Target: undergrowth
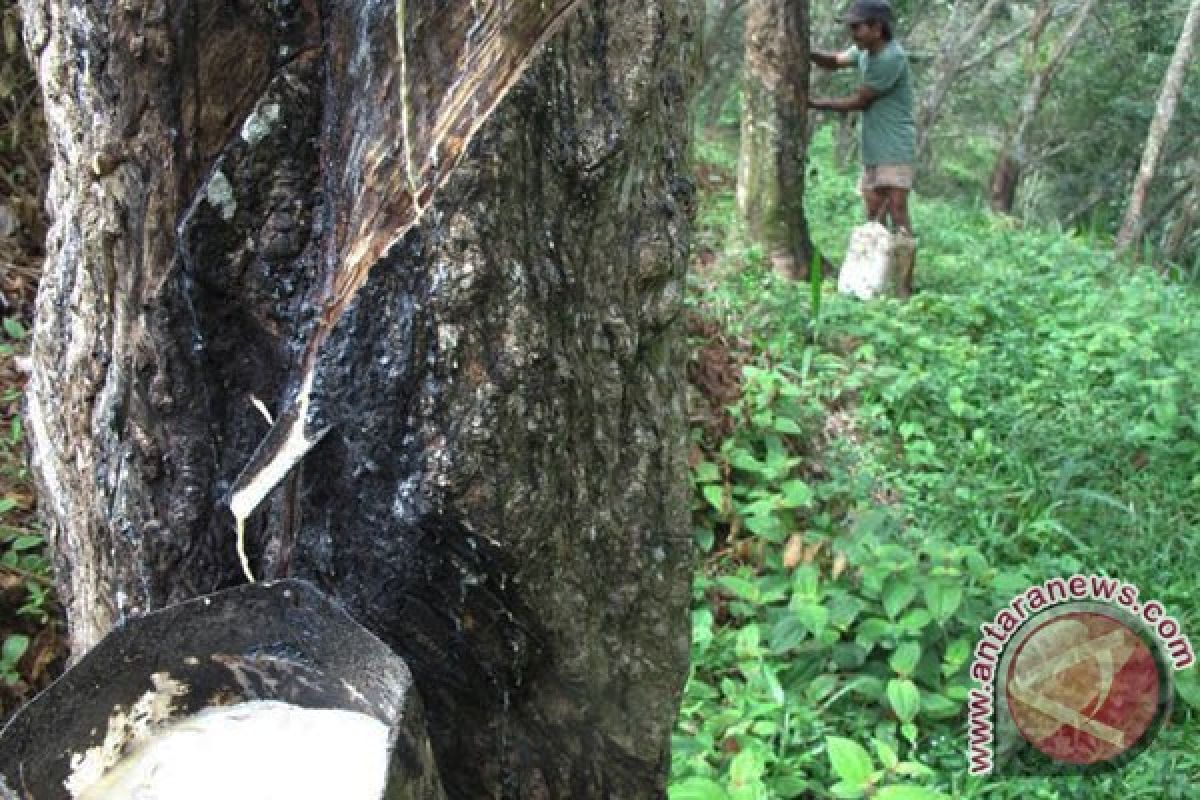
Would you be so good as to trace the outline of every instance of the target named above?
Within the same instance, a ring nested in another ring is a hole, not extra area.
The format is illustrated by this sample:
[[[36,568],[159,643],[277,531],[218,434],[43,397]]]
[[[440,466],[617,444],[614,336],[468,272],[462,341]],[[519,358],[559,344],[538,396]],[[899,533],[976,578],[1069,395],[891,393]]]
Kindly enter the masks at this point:
[[[693,427],[694,535],[703,554],[694,589],[692,669],[673,746],[672,800],[826,797],[908,800],[937,797],[1006,798],[1189,797],[1200,774],[1200,735],[1195,668],[1177,674],[1178,696],[1168,724],[1150,748],[1117,772],[1008,781],[966,776],[966,674],[980,628],[1018,592],[1049,577],[1079,572],[1112,574],[1162,601],[1188,632],[1200,631],[1195,568],[1200,524],[1200,298],[1149,269],[1129,270],[1092,242],[990,216],[981,210],[915,199],[914,220],[920,242],[916,296],[905,304],[886,298],[867,303],[773,276],[753,249],[718,244],[733,223],[732,187],[718,186],[705,193],[698,220],[701,240],[718,253],[716,263],[693,273],[692,312],[717,322],[744,349],[741,394],[730,408],[732,434],[718,437],[710,425]],[[814,141],[807,213],[816,244],[836,264],[861,213],[851,176],[834,170],[830,138],[822,133]],[[733,144],[709,137],[697,153],[709,171],[732,168]]]

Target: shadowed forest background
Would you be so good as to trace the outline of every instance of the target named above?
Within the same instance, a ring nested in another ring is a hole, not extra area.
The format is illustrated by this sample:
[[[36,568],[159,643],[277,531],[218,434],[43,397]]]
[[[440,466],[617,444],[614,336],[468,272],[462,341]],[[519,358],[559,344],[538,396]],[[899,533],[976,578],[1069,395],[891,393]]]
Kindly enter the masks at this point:
[[[689,421],[693,535],[699,552],[693,592],[691,673],[674,738],[670,795],[673,800],[776,798],[1190,798],[1200,777],[1200,691],[1193,668],[1178,674],[1175,707],[1156,743],[1119,773],[1000,782],[966,777],[965,674],[980,625],[1019,590],[1048,577],[1089,571],[1117,576],[1163,602],[1192,637],[1200,631],[1195,564],[1200,531],[1200,298],[1200,101],[1200,69],[1186,51],[1196,36],[1197,0],[962,0],[895,3],[917,90],[920,160],[912,217],[920,245],[915,299],[864,304],[835,295],[833,272],[861,215],[855,115],[781,113],[771,94],[790,83],[807,48],[762,32],[806,28],[812,49],[843,49],[849,42],[832,1],[706,0],[692,96],[693,172],[699,200],[689,270]],[[44,237],[45,144],[36,81],[24,60],[16,6],[3,0],[0,76],[0,289],[3,293],[0,453],[0,711],[7,715],[55,676],[65,662],[64,633],[26,461],[21,399],[26,351]],[[812,95],[846,95],[856,86],[855,74],[812,70]],[[781,143],[803,172],[781,178],[763,165],[779,157]],[[770,182],[802,191],[775,195],[779,215],[747,201],[771,196]],[[1180,65],[1169,110],[1162,103],[1172,64]],[[773,120],[764,136],[747,119]]]

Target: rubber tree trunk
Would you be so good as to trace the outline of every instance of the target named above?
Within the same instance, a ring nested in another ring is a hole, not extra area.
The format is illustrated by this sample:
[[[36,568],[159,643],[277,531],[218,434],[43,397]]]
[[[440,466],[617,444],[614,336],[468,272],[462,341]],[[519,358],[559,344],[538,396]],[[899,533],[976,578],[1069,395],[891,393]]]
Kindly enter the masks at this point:
[[[1020,102],[1014,119],[991,174],[989,200],[992,211],[1006,213],[1012,212],[1023,170],[1028,160],[1028,140],[1038,113],[1054,79],[1078,37],[1097,0],[1080,0],[1068,27],[1054,47],[1044,65],[1038,66],[1040,37],[1053,12],[1052,3],[1044,0],[1031,27],[1028,60],[1032,66],[1030,83]]]
[[[258,576],[311,579],[406,658],[417,679],[449,796],[461,798],[658,797],[688,656],[689,546],[680,310],[690,226],[686,109],[694,9],[672,0],[596,0],[592,2],[291,0],[269,2],[25,0],[26,40],[42,81],[55,156],[49,199],[53,220],[33,342],[28,416],[37,479],[76,656],[124,618],[242,581],[229,494],[291,414],[310,452],[260,485],[274,485],[246,530],[249,565]]]
[[[807,137],[807,118],[809,33],[807,0],[751,0],[747,10],[743,75],[743,103],[736,206],[751,239],[762,244],[777,271],[795,278],[807,277],[813,250],[803,207]]]
[[[1164,76],[1155,111],[1147,136],[1139,169],[1135,178],[1126,212],[1116,238],[1115,247],[1118,254],[1126,252],[1140,237],[1144,227],[1143,222],[1148,191],[1156,172],[1160,154],[1171,124],[1187,70],[1200,21],[1200,0],[1192,0],[1171,61]]]

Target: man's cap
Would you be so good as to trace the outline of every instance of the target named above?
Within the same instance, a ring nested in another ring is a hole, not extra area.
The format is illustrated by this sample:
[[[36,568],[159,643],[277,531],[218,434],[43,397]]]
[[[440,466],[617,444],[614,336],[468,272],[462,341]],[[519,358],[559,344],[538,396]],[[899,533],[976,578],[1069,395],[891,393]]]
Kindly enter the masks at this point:
[[[875,21],[885,22],[891,24],[893,20],[893,12],[890,3],[886,0],[855,0],[846,12],[839,16],[839,20],[847,24]]]

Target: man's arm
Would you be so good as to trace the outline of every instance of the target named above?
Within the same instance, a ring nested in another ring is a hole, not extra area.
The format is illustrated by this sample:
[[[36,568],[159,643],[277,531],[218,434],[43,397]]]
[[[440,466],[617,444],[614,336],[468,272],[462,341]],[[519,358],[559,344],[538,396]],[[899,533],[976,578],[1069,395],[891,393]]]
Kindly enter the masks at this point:
[[[834,70],[854,66],[855,62],[849,51],[833,53],[819,52],[821,51],[810,51],[810,60],[818,66],[828,70]]]
[[[880,94],[870,87],[865,85],[858,88],[854,94],[844,98],[809,98],[808,107],[812,109],[838,112],[861,111],[869,107]]]

